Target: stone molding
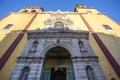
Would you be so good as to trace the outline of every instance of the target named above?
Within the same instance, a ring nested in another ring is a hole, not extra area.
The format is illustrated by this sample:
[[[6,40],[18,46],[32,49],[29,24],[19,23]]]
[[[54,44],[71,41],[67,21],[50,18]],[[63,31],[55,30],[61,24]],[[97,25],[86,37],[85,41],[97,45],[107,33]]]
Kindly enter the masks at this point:
[[[45,57],[36,57],[32,56],[34,57],[30,57],[26,56],[28,57],[22,56],[21,56],[17,58],[17,62],[27,62],[27,61],[30,62],[38,62],[45,59],[43,58]],[[30,61],[28,61],[28,60],[29,60]]]
[[[42,30],[41,31],[35,30],[31,31],[29,31],[27,32],[28,36],[28,40],[30,38],[84,38],[88,39],[89,32],[87,31],[81,31],[69,30],[55,31],[50,30],[46,31]]]
[[[81,57],[76,56],[71,58],[73,61],[82,61],[80,60],[85,61],[94,61],[98,62],[98,56],[79,56]]]

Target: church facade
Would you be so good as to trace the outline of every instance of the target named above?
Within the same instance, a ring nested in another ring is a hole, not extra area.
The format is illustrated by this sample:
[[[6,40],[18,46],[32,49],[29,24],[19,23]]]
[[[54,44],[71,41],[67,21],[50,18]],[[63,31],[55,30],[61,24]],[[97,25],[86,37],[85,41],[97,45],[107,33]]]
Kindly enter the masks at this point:
[[[84,5],[80,4],[78,4],[75,8],[74,12],[67,12],[69,11],[63,12],[59,10],[54,12],[50,11],[46,12],[43,11],[45,10],[41,7],[36,7],[24,8],[22,9],[18,12],[13,12],[11,13],[6,17],[0,21],[0,25],[1,33],[2,33],[0,46],[3,48],[1,48],[0,61],[0,79],[3,80],[59,80],[119,80],[120,74],[120,65],[119,67],[120,61],[119,51],[120,43],[120,36],[119,32],[120,30],[120,26],[106,15],[106,14],[101,13],[94,8],[88,8]],[[5,44],[4,46],[2,45]]]

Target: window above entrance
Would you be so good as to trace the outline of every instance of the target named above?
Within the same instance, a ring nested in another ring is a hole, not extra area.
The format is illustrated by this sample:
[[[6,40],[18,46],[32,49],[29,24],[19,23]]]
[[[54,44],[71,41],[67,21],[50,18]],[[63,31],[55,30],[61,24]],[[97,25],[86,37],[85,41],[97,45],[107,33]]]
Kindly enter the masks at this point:
[[[63,22],[58,21],[54,23],[54,27],[57,28],[64,28],[64,26]]]

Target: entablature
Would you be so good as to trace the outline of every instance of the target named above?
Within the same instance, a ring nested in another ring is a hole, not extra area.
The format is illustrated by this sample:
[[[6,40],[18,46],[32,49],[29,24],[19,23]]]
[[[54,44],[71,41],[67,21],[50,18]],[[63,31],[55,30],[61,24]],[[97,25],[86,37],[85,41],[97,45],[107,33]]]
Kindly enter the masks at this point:
[[[88,39],[89,32],[88,31],[74,30],[39,30],[41,31],[35,30],[31,30],[33,31],[29,31],[27,32],[28,36],[28,39],[33,38],[37,38],[35,39],[40,38],[83,38]]]
[[[78,56],[72,57],[72,60],[75,61],[97,61],[98,63],[98,56],[82,56],[78,57],[80,56]]]

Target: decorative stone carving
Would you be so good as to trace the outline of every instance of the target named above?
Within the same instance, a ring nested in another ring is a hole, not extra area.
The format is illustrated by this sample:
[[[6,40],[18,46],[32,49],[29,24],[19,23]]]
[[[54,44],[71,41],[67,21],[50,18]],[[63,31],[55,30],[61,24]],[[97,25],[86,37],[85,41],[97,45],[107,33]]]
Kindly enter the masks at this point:
[[[88,40],[88,36],[89,32],[85,31],[72,31],[74,30],[69,31],[59,32],[49,31],[45,31],[45,32],[41,30],[42,31],[29,31],[28,34],[28,40],[29,42],[27,43],[25,51],[22,52],[26,52],[27,55],[26,56],[22,55],[17,58],[17,64],[10,78],[10,80],[17,80],[19,76],[21,70],[22,70],[25,65],[30,66],[31,69],[29,74],[28,77],[29,80],[40,80],[41,76],[40,77],[42,70],[44,61],[46,57],[45,56],[48,50],[49,50],[54,47],[59,46],[60,46],[67,49],[70,52],[73,66],[74,66],[73,69],[74,67],[75,80],[86,80],[88,79],[86,73],[85,74],[85,69],[86,65],[90,65],[93,66],[95,73],[100,76],[97,76],[97,79],[100,80],[99,78],[103,77],[102,78],[101,80],[105,80],[102,72],[100,68],[99,69],[98,58],[97,56],[86,55],[88,56],[79,55],[81,54],[79,47],[79,46],[87,49],[88,51],[88,48],[92,50],[88,44],[90,43],[86,40]],[[36,49],[35,55],[29,55],[29,50],[33,47],[35,47],[35,51]],[[82,44],[78,45],[78,41],[81,40],[83,41],[85,45]],[[17,75],[16,76],[16,72],[19,72]],[[57,17],[58,20],[61,17]],[[34,41],[38,40],[37,41],[39,42],[34,42]],[[57,16],[59,15],[55,15],[53,16]],[[99,71],[100,73],[96,72]],[[29,48],[29,49],[26,48],[30,47]],[[32,43],[33,41],[33,44]],[[89,51],[90,53],[90,50]],[[92,54],[92,51],[91,52]],[[79,75],[80,74],[82,75]]]
[[[67,14],[60,12],[62,11],[57,11],[56,13],[52,13],[51,16],[51,18],[49,18],[45,21],[44,22],[45,26],[49,26],[46,28],[51,27],[53,27],[55,22],[59,21],[64,23],[65,27],[69,27],[70,25],[70,28],[73,24],[73,21],[69,18],[67,18]]]
[[[74,46],[72,44],[72,40],[71,39],[67,39],[63,38],[62,39],[58,38],[57,39],[47,38],[49,39],[45,39],[43,46],[44,47],[48,45],[55,44],[59,44],[57,45],[62,44],[66,44],[72,46]]]
[[[53,23],[52,19],[48,18],[45,22],[44,20],[44,24],[47,25],[52,25]]]
[[[67,18],[66,21],[66,26],[69,25],[67,26],[72,25],[73,25],[73,21],[69,18]]]
[[[56,39],[53,39],[49,38],[44,40],[43,48],[48,45],[53,44],[57,43],[56,42]]]
[[[55,13],[51,14],[52,21],[53,20],[55,21],[60,20],[65,20],[67,16],[66,14],[61,12],[62,11],[58,11]]]
[[[72,40],[71,39],[67,39],[63,38],[65,39],[61,39],[61,43],[71,45],[69,46],[74,46],[72,44]]]

